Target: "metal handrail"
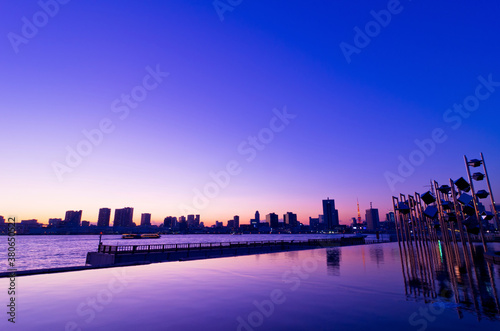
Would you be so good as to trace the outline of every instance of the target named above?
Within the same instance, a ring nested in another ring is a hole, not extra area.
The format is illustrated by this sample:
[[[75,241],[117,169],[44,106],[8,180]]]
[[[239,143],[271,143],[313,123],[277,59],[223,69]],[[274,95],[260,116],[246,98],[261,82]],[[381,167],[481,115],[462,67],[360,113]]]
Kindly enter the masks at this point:
[[[111,254],[132,253],[145,253],[161,251],[195,250],[208,249],[213,249],[251,247],[265,247],[281,245],[319,246],[323,246],[331,244],[344,243],[365,243],[371,241],[365,241],[364,238],[344,237],[339,238],[321,239],[295,240],[284,241],[286,240],[264,241],[228,242],[192,243],[168,244],[133,245],[105,245],[101,244],[98,249],[98,252]],[[371,242],[387,242],[379,240]]]

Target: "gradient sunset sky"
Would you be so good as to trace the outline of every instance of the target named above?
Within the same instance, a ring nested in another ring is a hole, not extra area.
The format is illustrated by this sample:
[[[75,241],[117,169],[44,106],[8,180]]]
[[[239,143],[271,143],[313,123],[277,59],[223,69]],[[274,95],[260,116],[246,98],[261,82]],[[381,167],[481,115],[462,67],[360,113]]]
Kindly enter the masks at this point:
[[[186,205],[208,225],[240,215],[240,223],[248,223],[256,210],[264,214],[295,212],[303,223],[321,213],[321,199],[334,198],[343,224],[356,216],[356,198],[360,203],[363,216],[371,201],[382,216],[391,209],[391,195],[426,191],[431,178],[443,184],[466,174],[462,155],[477,159],[483,151],[497,200],[500,196],[500,35],[500,3],[492,1],[461,2],[409,1],[231,1],[217,1],[219,13],[212,0],[194,1],[60,1],[66,4],[48,0],[3,2],[2,7],[0,55],[1,170],[0,215],[47,222],[48,218],[63,218],[66,210],[83,210],[83,219],[96,222],[99,208],[134,207],[134,221],[139,222],[141,212],[151,212],[154,224],[166,217],[184,215]],[[113,128],[75,165],[67,166],[68,151],[90,146],[84,132],[97,129],[103,121]],[[227,185],[214,184],[210,174],[225,170],[229,164],[239,166]],[[207,186],[219,188],[202,208],[193,208],[196,189],[202,192]],[[425,155],[414,142],[432,139],[434,130],[438,141]],[[401,168],[401,158],[409,161],[410,155],[418,165],[411,170]],[[128,104],[123,99],[133,91],[142,101]],[[387,181],[388,172],[401,177],[391,186]],[[275,115],[286,111],[290,118],[282,121]],[[259,145],[252,146],[250,137],[260,136]],[[148,78],[152,71],[160,71],[159,76]],[[461,112],[452,108],[465,102]],[[61,164],[71,170],[61,174]],[[49,13],[44,15],[41,2]]]

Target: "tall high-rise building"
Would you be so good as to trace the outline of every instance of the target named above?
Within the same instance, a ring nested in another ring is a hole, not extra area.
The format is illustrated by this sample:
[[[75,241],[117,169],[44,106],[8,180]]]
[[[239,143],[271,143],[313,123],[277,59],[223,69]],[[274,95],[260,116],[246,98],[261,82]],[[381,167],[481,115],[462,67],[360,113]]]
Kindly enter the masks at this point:
[[[250,220],[251,225],[254,227],[259,227],[260,223],[260,213],[257,211],[256,210],[255,217],[255,218]]]
[[[190,228],[198,228],[200,224],[200,215],[187,215],[187,226]]]
[[[173,228],[175,227],[177,222],[176,223],[176,218],[171,216],[167,216],[169,217],[165,217],[164,222],[164,228]]]
[[[5,218],[2,216],[0,216],[0,224],[5,224]]]
[[[151,226],[151,214],[149,213],[142,213],[141,216],[141,226]]]
[[[274,213],[271,213],[266,215],[266,221],[272,229],[275,229],[279,227],[279,222],[278,215]]]
[[[379,216],[378,209],[374,208],[372,208],[372,204],[370,202],[370,209],[366,209],[366,222],[367,230],[372,231],[378,230],[379,226]]]
[[[188,226],[187,225],[186,217],[184,216],[180,216],[178,220],[179,231],[183,232],[187,230]]]
[[[394,212],[390,212],[386,214],[386,221],[391,222],[395,222],[395,217]]]
[[[323,203],[323,215],[325,226],[327,230],[332,230],[336,227],[340,225],[339,224],[338,210],[335,209],[335,203],[334,199],[332,199],[326,198],[328,199],[322,201]]]
[[[234,223],[234,228],[237,229],[239,228],[239,217],[240,216],[236,215],[233,217]]]
[[[82,210],[78,211],[67,211],[65,215],[64,225],[67,227],[79,227],[81,222],[82,212]]]
[[[190,229],[191,228],[195,227],[195,215],[187,215],[187,225]]]
[[[113,224],[114,227],[130,227],[134,226],[133,219],[133,208],[127,207],[120,209],[115,209],[115,212]]]
[[[102,227],[109,227],[110,220],[111,210],[110,208],[100,208],[99,211],[97,226]]]
[[[287,212],[287,213],[283,215],[284,226],[286,227],[290,227],[292,228],[297,226],[298,224],[297,218],[297,214],[295,214],[291,212]]]

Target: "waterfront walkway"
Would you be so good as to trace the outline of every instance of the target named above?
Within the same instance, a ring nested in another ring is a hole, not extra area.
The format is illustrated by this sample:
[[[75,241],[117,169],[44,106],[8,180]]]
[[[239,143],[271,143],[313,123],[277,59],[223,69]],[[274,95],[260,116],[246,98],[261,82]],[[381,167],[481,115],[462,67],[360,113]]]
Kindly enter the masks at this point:
[[[144,245],[100,245],[97,252],[88,252],[86,263],[93,266],[113,265],[120,264],[138,262],[156,262],[177,261],[223,257],[297,250],[354,245],[359,245],[377,242],[381,243],[387,241],[369,241],[362,237],[341,237],[343,238],[296,240],[264,241],[229,242],[209,243],[162,244]]]
[[[342,238],[298,240],[254,241],[232,242],[204,243],[134,245],[99,245],[97,252],[87,252],[86,265],[28,270],[20,270],[15,272],[15,277],[33,275],[85,270],[124,266],[141,265],[158,262],[183,261],[214,258],[288,251],[334,247],[381,243],[390,242],[386,240],[366,240],[362,237],[340,237]],[[0,278],[11,277],[11,272],[0,272]]]

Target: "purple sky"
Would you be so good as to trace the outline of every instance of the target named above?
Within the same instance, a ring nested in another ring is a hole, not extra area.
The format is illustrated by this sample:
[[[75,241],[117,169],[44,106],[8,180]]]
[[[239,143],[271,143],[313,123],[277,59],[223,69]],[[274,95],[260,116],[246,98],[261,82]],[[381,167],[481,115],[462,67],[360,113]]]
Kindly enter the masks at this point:
[[[364,214],[371,201],[382,215],[390,210],[392,194],[424,192],[431,178],[443,183],[466,175],[463,154],[475,159],[484,152],[496,197],[500,195],[499,115],[500,103],[499,22],[496,16],[500,5],[491,1],[449,5],[427,1],[289,1],[285,2],[244,1],[221,14],[210,1],[70,1],[65,4],[44,0],[4,3],[0,23],[3,40],[0,44],[2,135],[0,215],[45,221],[52,217],[63,217],[66,210],[83,209],[83,218],[95,223],[99,207],[134,207],[136,223],[143,211],[152,213],[153,222],[189,213],[200,214],[205,224],[228,220],[238,213],[245,224],[257,209],[262,214],[296,212],[302,222],[321,213],[321,200],[327,197],[335,199],[343,224],[356,215],[356,197]],[[427,154],[420,152],[415,140],[428,141],[435,130],[439,133]],[[401,157],[409,161],[410,155],[417,164],[412,171],[399,172]],[[86,155],[68,165],[68,148]],[[83,132],[103,131],[92,144]],[[388,172],[400,177],[391,186],[387,181]],[[221,181],[215,182],[211,173],[219,173]],[[232,175],[220,175],[229,165]],[[203,192],[204,199],[197,196],[196,190]]]

